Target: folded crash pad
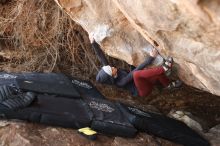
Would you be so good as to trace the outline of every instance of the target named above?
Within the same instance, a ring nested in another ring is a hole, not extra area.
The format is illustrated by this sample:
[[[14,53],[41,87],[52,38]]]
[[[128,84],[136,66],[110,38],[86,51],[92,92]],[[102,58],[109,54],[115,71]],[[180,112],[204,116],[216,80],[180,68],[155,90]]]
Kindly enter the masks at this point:
[[[8,108],[7,109],[4,105],[0,105],[0,114],[2,118],[11,119],[19,119],[34,122],[50,125],[52,125],[70,128],[81,128],[90,126],[93,114],[92,115],[91,111],[86,104],[82,99],[73,99],[56,96],[49,95],[45,95],[39,94],[35,99],[32,104],[26,107],[27,108],[23,108],[16,110],[12,110]]]
[[[39,93],[43,93],[59,95],[65,96],[80,97],[79,93],[77,91],[73,86],[70,79],[63,74],[51,73],[7,73],[2,72],[4,73],[0,73],[0,85],[12,85],[24,91],[30,91]]]

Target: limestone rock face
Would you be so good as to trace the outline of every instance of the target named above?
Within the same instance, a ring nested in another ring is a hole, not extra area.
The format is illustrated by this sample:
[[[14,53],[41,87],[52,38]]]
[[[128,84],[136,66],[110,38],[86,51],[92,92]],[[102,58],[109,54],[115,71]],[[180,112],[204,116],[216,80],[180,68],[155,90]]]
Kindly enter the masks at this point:
[[[220,96],[220,37],[220,0],[212,0],[210,1],[202,0],[140,0],[136,1],[130,0],[55,0],[71,17],[75,21],[81,25],[89,34],[93,35],[95,39],[102,47],[107,54],[111,56],[125,61],[130,64],[137,65],[148,55],[148,51],[151,47],[156,45],[162,56],[173,56],[177,66],[179,77],[187,84]]]

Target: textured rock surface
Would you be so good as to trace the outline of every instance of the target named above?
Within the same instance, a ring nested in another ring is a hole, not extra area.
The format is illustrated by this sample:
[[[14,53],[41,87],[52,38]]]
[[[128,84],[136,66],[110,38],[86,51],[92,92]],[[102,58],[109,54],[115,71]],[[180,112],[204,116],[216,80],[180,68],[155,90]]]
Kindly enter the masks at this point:
[[[7,122],[7,125],[4,125],[5,123],[4,121],[3,126],[4,127],[0,126],[0,145],[3,146],[143,146],[145,145],[156,146],[160,145],[165,146],[180,146],[178,145],[162,139],[152,137],[152,136],[145,134],[140,134],[135,138],[131,139],[127,139],[118,137],[108,137],[100,135],[96,141],[91,141],[86,139],[78,134],[77,134],[76,130],[70,129],[56,128],[52,127],[48,127],[36,124],[23,123],[17,122]],[[1,122],[0,120],[0,124],[2,125]]]
[[[200,123],[196,121],[191,113],[182,111],[171,111],[169,114],[169,116],[173,118],[183,122],[188,126],[198,132],[202,132],[203,130],[203,129]]]
[[[91,141],[86,139],[78,134],[77,134],[76,130],[52,127],[47,127],[42,125],[20,122],[4,121],[0,121],[0,145],[3,146],[7,145],[8,146],[39,146],[43,145],[52,146],[92,146],[96,145],[97,146],[146,146],[159,146],[157,145],[166,146],[180,146],[180,145],[172,143],[168,141],[158,138],[142,133],[138,134],[135,138],[127,139],[129,138],[114,137],[110,137],[99,135],[97,141]],[[203,135],[207,137],[207,139],[211,142],[212,146],[219,146],[220,140],[220,125],[217,125],[209,130],[208,133],[203,133]]]
[[[210,129],[208,133],[207,132],[206,136],[210,141],[212,145],[213,146],[220,146],[220,125],[218,125]]]
[[[66,10],[73,20],[80,24],[88,33],[93,34],[96,40],[104,49],[107,54],[120,59],[124,60],[129,63],[136,65],[142,61],[147,54],[146,48],[152,47],[150,44],[154,45],[159,44],[158,48],[163,56],[171,55],[173,56],[178,65],[179,75],[184,82],[195,87],[202,89],[217,95],[220,95],[220,53],[219,49],[220,45],[220,4],[219,0],[206,1],[204,0],[167,0],[163,1],[159,0],[140,0],[138,1],[128,0],[55,0],[62,8]]]

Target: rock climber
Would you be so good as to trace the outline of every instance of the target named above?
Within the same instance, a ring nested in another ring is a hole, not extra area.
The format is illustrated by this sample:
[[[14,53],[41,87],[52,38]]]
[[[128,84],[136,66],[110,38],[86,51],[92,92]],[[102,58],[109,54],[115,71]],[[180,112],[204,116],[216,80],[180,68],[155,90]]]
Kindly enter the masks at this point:
[[[130,91],[131,92],[133,96],[148,96],[152,91],[155,85],[160,84],[164,88],[171,89],[180,87],[182,83],[180,80],[178,80],[171,82],[166,75],[167,72],[170,72],[172,67],[173,61],[172,57],[168,57],[164,62],[162,66],[151,68],[145,68],[149,65],[150,65],[158,54],[158,52],[155,48],[150,52],[150,56],[146,58],[146,60],[141,64],[134,69],[132,71],[128,72],[122,69],[119,69],[113,66],[110,66],[103,52],[100,47],[94,39],[93,36],[89,36],[92,47],[99,60],[103,66],[98,73],[96,77],[96,81],[100,83],[114,85]]]

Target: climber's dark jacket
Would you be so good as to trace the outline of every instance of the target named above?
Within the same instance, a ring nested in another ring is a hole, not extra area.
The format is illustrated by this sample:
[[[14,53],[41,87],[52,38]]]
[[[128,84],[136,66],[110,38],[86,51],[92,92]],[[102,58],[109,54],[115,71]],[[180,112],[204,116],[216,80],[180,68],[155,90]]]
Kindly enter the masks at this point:
[[[97,75],[96,78],[97,81],[105,84],[109,84],[113,85],[113,84],[124,89],[128,90],[133,94],[131,95],[137,96],[138,94],[138,92],[135,86],[133,79],[133,75],[134,71],[141,70],[143,69],[150,64],[151,64],[154,59],[154,57],[149,56],[151,57],[146,58],[146,60],[141,64],[134,69],[132,71],[128,72],[122,69],[118,69],[117,76],[116,78],[113,77],[107,74],[105,75],[108,76],[104,79],[106,80],[102,80],[102,78],[100,78],[99,73],[103,73],[105,72],[101,69]],[[108,65],[109,65],[107,60],[103,52],[98,44],[94,41],[93,40],[92,47],[96,54],[99,60],[103,66]]]

